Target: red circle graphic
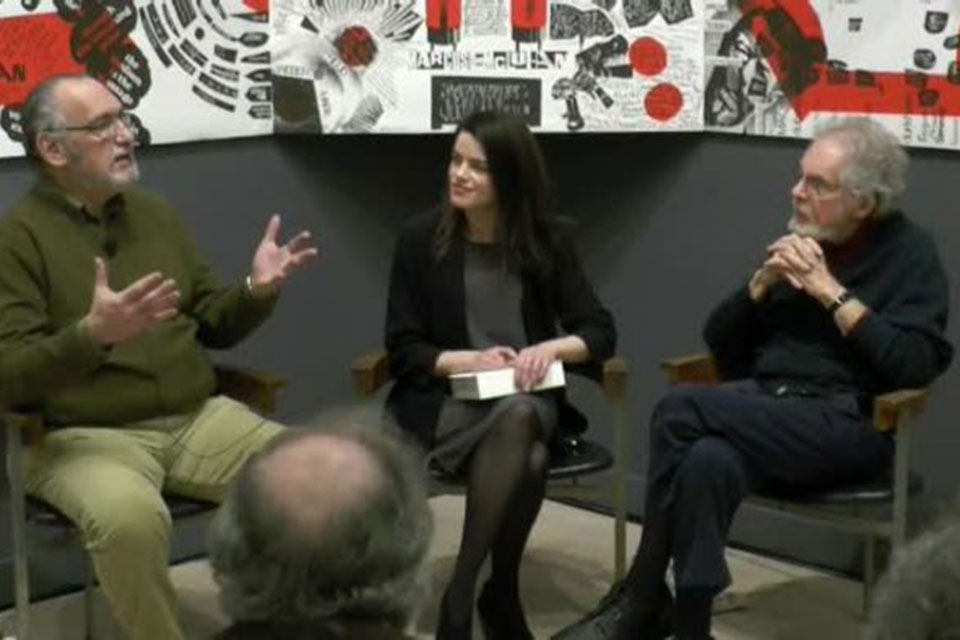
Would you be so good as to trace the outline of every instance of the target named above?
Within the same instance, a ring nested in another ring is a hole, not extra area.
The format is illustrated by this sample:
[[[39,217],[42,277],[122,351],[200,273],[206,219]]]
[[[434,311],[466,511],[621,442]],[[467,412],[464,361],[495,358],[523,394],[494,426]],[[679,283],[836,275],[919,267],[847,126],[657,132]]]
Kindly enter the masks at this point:
[[[678,114],[682,107],[684,102],[682,93],[674,84],[662,83],[654,87],[645,97],[644,104],[646,110],[650,117],[660,121],[665,122],[673,118]]]
[[[352,67],[361,67],[370,65],[377,53],[377,46],[370,32],[364,26],[352,26],[343,30],[334,43],[343,62]]]
[[[643,37],[636,40],[630,47],[630,59],[632,67],[640,74],[646,76],[654,76],[660,73],[666,68],[667,60],[667,53],[665,48],[657,39],[650,37]]]

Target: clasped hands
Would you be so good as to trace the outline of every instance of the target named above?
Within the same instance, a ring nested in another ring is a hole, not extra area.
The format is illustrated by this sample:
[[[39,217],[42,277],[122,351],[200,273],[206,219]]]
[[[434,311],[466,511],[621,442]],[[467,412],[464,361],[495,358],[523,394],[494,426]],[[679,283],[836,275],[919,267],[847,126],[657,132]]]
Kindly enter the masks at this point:
[[[813,297],[826,307],[844,290],[843,286],[836,280],[828,269],[822,248],[816,240],[794,234],[788,234],[778,239],[767,247],[767,258],[761,266],[753,275],[749,284],[750,297],[755,301],[760,301],[774,284],[782,280]]]
[[[172,278],[166,278],[159,272],[152,272],[117,292],[109,286],[107,263],[99,256],[95,261],[95,280],[90,310],[81,322],[95,342],[102,345],[112,345],[128,340],[178,315],[181,296],[176,283]],[[256,297],[265,297],[275,294],[289,276],[319,254],[317,248],[310,243],[311,234],[307,231],[302,231],[285,244],[279,246],[277,239],[280,227],[280,215],[273,215],[270,219],[263,237],[254,254],[249,282],[250,294]]]
[[[538,385],[543,379],[553,361],[557,359],[557,352],[550,344],[545,342],[523,348],[518,352],[507,346],[495,346],[476,353],[472,368],[478,371],[507,368],[513,368],[515,372],[515,379],[516,385],[521,391],[528,392]]]

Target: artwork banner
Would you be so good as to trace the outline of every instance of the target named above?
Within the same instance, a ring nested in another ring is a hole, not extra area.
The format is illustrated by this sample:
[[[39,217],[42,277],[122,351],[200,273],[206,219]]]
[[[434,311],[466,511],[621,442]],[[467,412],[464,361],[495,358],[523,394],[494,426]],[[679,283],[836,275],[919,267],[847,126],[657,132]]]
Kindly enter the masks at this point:
[[[145,144],[269,134],[273,131],[270,37],[267,0],[0,0],[0,157],[22,155],[20,110],[29,92],[44,79],[59,74],[88,74],[102,81],[132,115],[137,142]]]
[[[0,0],[0,157],[21,155],[20,107],[30,90],[46,76],[85,72],[103,81],[132,114],[139,144],[283,133],[423,133],[449,131],[463,116],[480,109],[506,110],[523,118],[535,130],[549,132],[714,131],[763,136],[810,137],[820,123],[843,116],[868,116],[892,130],[906,146],[960,149],[960,0],[275,0],[271,8],[265,0]]]
[[[960,145],[960,0],[706,0],[705,55],[706,78],[704,123],[707,130],[769,136],[810,137],[820,123],[844,116],[866,116],[884,125],[907,146],[957,149]]]
[[[524,119],[532,128],[543,131],[702,131],[702,67],[703,0],[274,0],[273,8],[275,125],[278,133],[421,133],[448,130],[467,114],[479,110],[507,111]]]

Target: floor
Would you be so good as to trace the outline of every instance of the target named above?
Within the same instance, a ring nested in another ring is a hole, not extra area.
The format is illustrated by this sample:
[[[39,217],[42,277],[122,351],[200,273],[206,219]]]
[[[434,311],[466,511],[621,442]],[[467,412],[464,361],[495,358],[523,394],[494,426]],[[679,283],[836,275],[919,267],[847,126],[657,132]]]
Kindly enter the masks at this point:
[[[714,616],[714,634],[718,640],[809,640],[851,640],[861,636],[859,583],[739,551],[729,551],[728,557],[734,577],[733,598],[726,602],[735,609]],[[609,587],[612,574],[612,521],[607,517],[549,501],[545,505],[532,536],[522,575],[522,590],[528,618],[537,638],[546,638],[590,609]],[[184,627],[190,640],[208,638],[226,622],[216,603],[216,587],[203,560],[180,564],[171,570],[180,600]],[[432,555],[434,593],[441,593],[453,563],[459,539],[463,505],[461,497],[446,496],[432,499],[437,534]],[[74,594],[34,604],[34,637],[43,640],[73,640],[82,638],[82,598]],[[94,626],[98,640],[120,639],[102,598],[95,598]],[[428,601],[421,612],[416,630],[418,638],[430,638],[436,615],[436,603]],[[627,549],[634,549],[641,533],[638,525],[629,525]],[[2,629],[11,629],[10,611],[0,614]]]

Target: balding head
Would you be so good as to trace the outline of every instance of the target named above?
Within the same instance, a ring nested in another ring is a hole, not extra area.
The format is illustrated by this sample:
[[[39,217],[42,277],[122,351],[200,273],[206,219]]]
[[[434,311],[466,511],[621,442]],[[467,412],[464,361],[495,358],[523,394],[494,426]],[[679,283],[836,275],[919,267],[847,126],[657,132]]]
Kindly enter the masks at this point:
[[[355,440],[341,435],[319,432],[283,444],[257,461],[253,470],[263,499],[268,501],[289,526],[288,533],[306,539],[322,535],[332,521],[349,512],[363,508],[382,488],[386,480],[371,452]]]
[[[69,125],[67,110],[74,114],[87,95],[93,92],[106,91],[105,87],[96,80],[87,76],[70,74],[50,77],[39,84],[31,91],[21,110],[20,122],[23,133],[23,144],[27,156],[43,163],[38,151],[38,138],[40,134],[56,132]]]
[[[425,588],[423,566],[432,535],[432,516],[427,503],[426,480],[422,463],[414,451],[381,425],[379,417],[354,413],[340,413],[318,420],[323,426],[313,429],[289,429],[269,443],[238,475],[210,531],[210,561],[221,590],[222,606],[234,620],[284,621],[298,623],[322,623],[357,617],[404,626]]]
[[[64,83],[77,80],[83,76],[56,76],[46,80],[32,90],[21,110],[20,121],[23,134],[23,145],[27,156],[36,161],[41,161],[37,153],[37,136],[42,132],[58,130],[66,124],[63,116],[60,112],[57,98],[58,88]]]

